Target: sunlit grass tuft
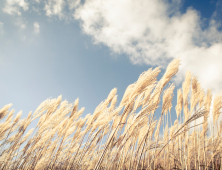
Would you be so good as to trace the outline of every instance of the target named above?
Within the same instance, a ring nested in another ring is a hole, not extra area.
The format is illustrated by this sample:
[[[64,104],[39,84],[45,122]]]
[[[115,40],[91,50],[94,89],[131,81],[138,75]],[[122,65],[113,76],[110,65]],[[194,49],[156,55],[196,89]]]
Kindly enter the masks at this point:
[[[26,119],[21,120],[21,112],[18,113],[13,120],[14,110],[9,111],[12,104],[4,106],[0,111],[0,119],[3,121],[0,124],[0,169],[92,169],[99,170],[99,169],[122,170],[142,169],[146,170],[155,169],[220,169],[221,163],[222,146],[221,135],[222,124],[218,120],[222,103],[222,93],[218,93],[213,102],[210,89],[205,93],[197,79],[188,71],[184,82],[181,89],[177,89],[177,104],[175,107],[177,118],[173,124],[171,116],[173,93],[175,85],[170,83],[168,87],[166,86],[174,75],[179,71],[180,59],[176,58],[168,66],[166,72],[158,82],[157,77],[160,72],[160,67],[154,68],[142,73],[137,81],[127,87],[119,106],[116,106],[117,100],[117,88],[113,88],[107,98],[97,106],[93,114],[89,114],[83,118],[81,116],[85,108],[78,109],[79,98],[73,104],[62,100],[61,95],[56,99],[48,99],[41,104],[34,113],[30,112]],[[213,107],[213,128],[209,129],[208,120],[211,103]],[[27,128],[35,119],[39,119],[37,126],[27,132]],[[162,104],[160,116],[157,120],[155,116],[157,108]],[[163,135],[159,134],[163,128]],[[191,97],[187,96],[191,91]],[[207,135],[208,131],[212,136]]]

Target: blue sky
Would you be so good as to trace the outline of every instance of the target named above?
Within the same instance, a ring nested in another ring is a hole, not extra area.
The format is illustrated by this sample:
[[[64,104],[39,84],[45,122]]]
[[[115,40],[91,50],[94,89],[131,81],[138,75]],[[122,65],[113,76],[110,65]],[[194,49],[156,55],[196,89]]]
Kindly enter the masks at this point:
[[[181,87],[186,71],[190,70],[194,75],[199,77],[199,81],[205,89],[210,88],[216,93],[222,88],[222,81],[221,77],[222,71],[222,0],[216,0],[168,0],[140,0],[136,1],[130,0],[87,0],[83,1],[77,0],[1,0],[0,4],[0,90],[0,107],[12,103],[16,113],[22,110],[25,118],[30,111],[34,111],[40,103],[48,98],[56,98],[62,94],[62,99],[73,103],[79,97],[79,108],[85,107],[84,115],[92,113],[98,104],[106,98],[111,90],[116,87],[118,96],[118,105],[121,100],[127,86],[135,82],[141,73],[151,67],[162,66],[162,71],[158,78],[162,76],[169,62],[181,55],[182,60],[180,70],[177,75],[172,81],[176,84],[175,95],[173,101],[174,105],[176,101],[176,89]],[[174,113],[173,120],[177,117]],[[175,113],[174,107],[171,112]]]

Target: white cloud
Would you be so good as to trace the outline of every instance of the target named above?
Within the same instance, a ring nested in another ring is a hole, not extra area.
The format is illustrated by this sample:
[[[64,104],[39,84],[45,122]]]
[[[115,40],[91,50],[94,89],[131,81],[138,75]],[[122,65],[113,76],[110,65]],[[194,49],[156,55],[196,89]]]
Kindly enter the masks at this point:
[[[4,12],[10,14],[14,14],[21,15],[20,8],[23,8],[24,11],[27,11],[28,9],[28,3],[24,0],[6,0],[6,3],[4,8],[3,9]]]
[[[46,15],[50,17],[50,16],[55,15],[59,15],[57,16],[61,19],[63,17],[63,13],[62,13],[65,3],[65,1],[63,0],[47,0],[49,1],[45,4],[45,8],[44,8],[46,12]]]
[[[200,82],[205,89],[209,88],[213,89],[213,93],[218,92],[222,87],[222,80],[220,76],[222,73],[222,32],[218,30],[219,24],[215,22],[212,18],[207,29],[202,30],[201,26],[202,22],[199,12],[194,9],[190,8],[183,15],[178,11],[181,5],[180,1],[171,1],[171,3],[165,0],[158,0],[152,1],[142,0],[138,1],[130,0],[86,0],[85,4],[77,8],[74,15],[76,19],[80,20],[83,31],[87,34],[93,37],[95,43],[102,43],[108,46],[113,51],[117,53],[124,53],[129,55],[131,61],[135,64],[144,63],[152,65],[165,65],[174,58],[181,56],[182,62],[179,73],[177,75],[174,80],[180,83],[184,80],[184,77],[187,70],[190,70],[194,75],[199,77]]]
[[[36,22],[32,25],[34,25],[34,31],[37,35],[40,31],[39,27],[40,29],[40,27],[38,22]]]

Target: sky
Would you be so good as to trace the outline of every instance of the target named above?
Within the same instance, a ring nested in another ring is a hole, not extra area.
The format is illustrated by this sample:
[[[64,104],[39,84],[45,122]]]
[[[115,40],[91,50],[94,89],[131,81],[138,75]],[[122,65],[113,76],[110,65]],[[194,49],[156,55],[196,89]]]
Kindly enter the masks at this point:
[[[158,81],[162,76],[171,60],[180,56],[182,61],[177,74],[172,80],[176,87],[173,102],[172,119],[176,118],[175,109],[177,88],[181,88],[186,73],[189,69],[198,79],[205,91],[210,88],[214,94],[219,93],[222,87],[222,0],[121,0],[0,0],[0,95],[0,108],[7,104],[12,103],[16,114],[22,109],[24,119],[30,111],[35,111],[39,104],[48,98],[56,98],[62,94],[62,100],[66,100],[72,103],[79,97],[79,108],[86,107],[83,116],[94,111],[101,101],[105,100],[112,89],[117,87],[118,105],[121,100],[127,86],[137,81],[141,73],[151,68],[161,66],[161,72],[158,77]]]

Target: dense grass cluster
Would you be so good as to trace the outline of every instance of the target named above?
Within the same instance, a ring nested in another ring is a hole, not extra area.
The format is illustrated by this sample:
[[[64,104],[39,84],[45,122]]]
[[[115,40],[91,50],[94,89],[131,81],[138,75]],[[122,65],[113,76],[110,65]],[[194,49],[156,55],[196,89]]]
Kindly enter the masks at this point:
[[[222,126],[218,120],[222,103],[222,94],[218,93],[212,101],[212,95],[210,89],[205,93],[197,79],[188,71],[186,77],[181,89],[177,90],[177,104],[175,108],[177,116],[177,119],[172,124],[171,115],[173,92],[175,85],[170,83],[168,87],[165,87],[177,72],[180,64],[180,60],[178,57],[169,64],[165,73],[161,79],[157,82],[157,77],[160,72],[160,67],[155,68],[142,73],[136,82],[128,86],[120,103],[117,107],[117,88],[112,89],[106,100],[105,100],[98,105],[93,114],[87,114],[84,118],[81,116],[85,108],[78,109],[78,98],[73,104],[62,100],[61,95],[56,99],[48,99],[41,104],[34,113],[30,112],[27,118],[21,120],[21,111],[13,118],[14,110],[8,111],[12,104],[4,106],[0,111],[0,118],[2,122],[0,126],[0,169],[73,169],[78,170],[93,169],[126,170],[142,169],[146,170],[155,169],[220,169],[222,152],[221,132]],[[25,133],[27,128],[34,119],[39,119],[37,126]],[[211,103],[213,107],[212,111],[213,119],[212,126],[208,126]],[[162,104],[161,111],[159,119],[155,118],[157,109]],[[159,134],[163,127],[163,135]]]

